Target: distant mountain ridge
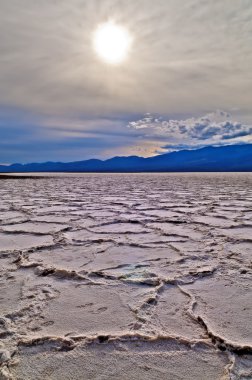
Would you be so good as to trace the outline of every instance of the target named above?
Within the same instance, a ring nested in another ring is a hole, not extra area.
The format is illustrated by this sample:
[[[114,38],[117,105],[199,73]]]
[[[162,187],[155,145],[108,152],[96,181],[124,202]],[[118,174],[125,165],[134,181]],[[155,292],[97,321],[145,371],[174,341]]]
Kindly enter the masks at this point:
[[[217,147],[210,146],[194,150],[183,150],[164,154],[152,157],[146,158],[135,156],[123,157],[114,157],[104,161],[96,159],[66,163],[62,162],[51,162],[23,164],[13,164],[9,166],[0,165],[0,173],[7,173],[34,172],[208,172],[243,171],[248,172],[252,171],[252,144],[244,144],[242,145],[232,145]]]

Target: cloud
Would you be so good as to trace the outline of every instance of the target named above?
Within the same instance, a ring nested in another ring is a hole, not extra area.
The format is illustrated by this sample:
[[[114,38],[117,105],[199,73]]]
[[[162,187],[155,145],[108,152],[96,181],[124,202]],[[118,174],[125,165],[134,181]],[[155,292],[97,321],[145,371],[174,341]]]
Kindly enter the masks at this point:
[[[8,110],[7,114],[0,109],[0,161],[8,163],[19,162],[29,162],[50,160],[55,161],[71,161],[87,159],[91,157],[102,158],[110,157],[106,152],[125,150],[138,135],[137,131],[128,131],[123,128],[127,122],[121,118],[97,118],[91,117],[61,118],[43,117],[39,118],[30,114],[29,118],[26,117],[25,113],[12,110]],[[7,116],[10,111],[11,117]]]
[[[46,0],[42,2],[30,0],[14,0],[8,1],[0,0],[1,11],[0,18],[0,49],[1,53],[0,76],[1,87],[0,104],[53,115],[73,115],[86,112],[95,116],[116,113],[143,113],[147,110],[163,114],[186,113],[200,114],[208,109],[240,107],[245,110],[251,110],[252,88],[251,82],[252,50],[252,4],[250,0],[214,0],[210,1],[195,0],[179,1],[169,0],[140,0],[136,1],[120,0]],[[97,57],[92,48],[92,36],[97,26],[108,19],[112,19],[128,28],[134,38],[132,50],[126,63],[116,68],[105,65]]]
[[[252,122],[251,104],[252,100],[252,0],[186,0],[140,0],[136,1],[122,0],[45,0],[41,1],[27,0],[0,0],[0,84],[0,162],[7,162],[52,159],[81,159],[91,157],[105,157],[116,154],[129,154],[152,155],[166,150],[165,146],[198,146],[210,143],[231,143],[250,139],[249,126]],[[135,39],[128,60],[122,65],[110,67],[99,60],[92,47],[92,35],[99,24],[111,19],[127,28]],[[240,122],[236,124],[228,118],[210,122],[196,117],[218,108],[232,112]],[[163,115],[163,121],[168,121],[168,125],[162,124],[162,120],[145,120],[141,123],[139,118],[149,110],[154,115]],[[136,120],[136,126],[132,123],[130,128],[124,128],[131,120]]]
[[[197,148],[208,145],[214,145],[233,144],[245,142],[252,142],[252,126],[233,121],[231,116],[229,113],[222,111],[217,111],[198,118],[190,118],[183,120],[177,120],[171,119],[167,120],[160,116],[147,114],[140,120],[130,122],[127,128],[140,131],[144,140],[159,140],[160,148],[170,150],[177,150],[189,148]]]

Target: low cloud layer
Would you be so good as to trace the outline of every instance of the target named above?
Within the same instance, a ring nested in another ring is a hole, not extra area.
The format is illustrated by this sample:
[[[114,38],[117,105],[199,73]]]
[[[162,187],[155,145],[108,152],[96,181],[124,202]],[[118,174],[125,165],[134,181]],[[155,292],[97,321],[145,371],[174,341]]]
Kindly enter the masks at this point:
[[[141,133],[142,139],[159,141],[161,152],[165,150],[172,150],[201,147],[208,145],[224,145],[240,143],[248,143],[252,142],[252,126],[244,124],[234,121],[229,113],[221,111],[217,111],[198,118],[191,118],[184,120],[180,120],[166,119],[160,116],[156,116],[149,113],[147,114],[141,119],[129,123],[127,128],[139,131]]]

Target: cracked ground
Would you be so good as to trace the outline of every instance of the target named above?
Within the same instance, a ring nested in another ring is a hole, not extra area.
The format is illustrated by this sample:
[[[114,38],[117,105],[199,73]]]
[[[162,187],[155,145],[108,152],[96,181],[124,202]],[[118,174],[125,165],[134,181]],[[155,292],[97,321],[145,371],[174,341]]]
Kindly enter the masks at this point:
[[[204,174],[89,174],[28,178],[0,179],[0,379],[37,380],[41,379],[80,380],[96,379],[193,380],[252,380],[252,305],[251,282],[252,226],[252,174]]]

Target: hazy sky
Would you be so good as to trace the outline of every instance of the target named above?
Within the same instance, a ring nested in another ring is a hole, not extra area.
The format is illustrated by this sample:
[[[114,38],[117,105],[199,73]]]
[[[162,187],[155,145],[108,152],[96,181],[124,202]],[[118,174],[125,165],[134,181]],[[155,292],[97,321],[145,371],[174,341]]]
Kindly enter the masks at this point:
[[[69,161],[93,157],[104,158],[116,155],[151,155],[174,149],[252,141],[252,0],[246,0],[42,0],[0,0],[0,163],[54,160]],[[134,40],[129,55],[120,66],[109,65],[99,59],[93,49],[93,36],[97,26],[111,20],[127,29]]]

